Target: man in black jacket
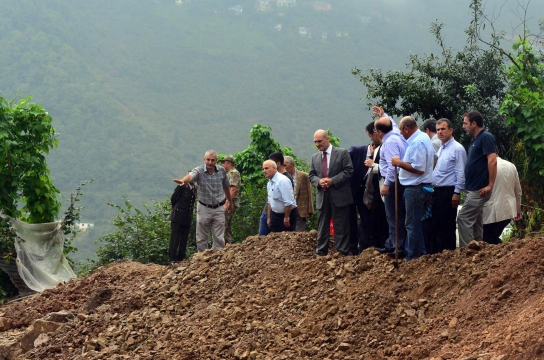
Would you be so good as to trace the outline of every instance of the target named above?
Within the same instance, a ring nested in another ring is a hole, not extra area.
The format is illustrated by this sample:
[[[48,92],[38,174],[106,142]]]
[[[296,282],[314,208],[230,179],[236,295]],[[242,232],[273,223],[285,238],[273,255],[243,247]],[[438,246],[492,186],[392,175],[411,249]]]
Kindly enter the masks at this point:
[[[169,250],[169,258],[172,263],[182,261],[185,257],[187,242],[193,216],[193,212],[196,195],[196,186],[191,182],[183,185],[178,185],[171,198],[172,211],[169,219],[171,222],[171,234]]]

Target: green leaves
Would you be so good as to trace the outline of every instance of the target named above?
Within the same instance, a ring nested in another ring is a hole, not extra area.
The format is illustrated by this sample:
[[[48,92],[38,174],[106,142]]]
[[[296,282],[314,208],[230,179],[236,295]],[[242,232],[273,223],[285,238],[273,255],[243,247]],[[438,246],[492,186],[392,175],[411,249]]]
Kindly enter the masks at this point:
[[[59,192],[52,184],[44,155],[52,148],[56,147],[58,142],[55,138],[55,131],[52,125],[52,119],[42,107],[32,102],[30,97],[22,99],[17,103],[0,98],[0,152],[4,155],[0,159],[0,183],[13,185],[6,189],[6,196],[0,197],[0,209],[4,210],[8,215],[21,218],[32,223],[49,222],[53,221],[58,213],[60,206],[56,196]],[[24,206],[20,211],[16,205],[22,202]]]
[[[125,196],[123,206],[112,203],[107,204],[113,207],[119,212],[111,222],[119,230],[103,236],[98,240],[104,244],[97,251],[98,261],[93,265],[100,266],[119,260],[128,259],[144,263],[168,264],[167,252],[170,235],[170,225],[169,216],[171,208],[169,200],[160,202],[153,200],[152,208],[144,204],[142,209],[135,208]],[[188,246],[188,253],[194,253],[196,248],[194,233],[195,226],[193,224]]]

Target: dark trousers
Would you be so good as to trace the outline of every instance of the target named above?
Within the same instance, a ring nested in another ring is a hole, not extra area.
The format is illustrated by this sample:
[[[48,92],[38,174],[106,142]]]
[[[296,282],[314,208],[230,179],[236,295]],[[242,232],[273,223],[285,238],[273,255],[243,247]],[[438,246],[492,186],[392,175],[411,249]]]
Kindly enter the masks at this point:
[[[431,247],[427,252],[429,254],[441,253],[444,250],[456,250],[456,230],[457,208],[452,208],[452,198],[455,188],[454,186],[446,186],[444,187],[435,187],[432,200],[432,213],[434,236],[434,241]]]
[[[172,222],[171,223],[171,233],[169,249],[169,253],[168,253],[170,261],[182,261],[185,257],[187,244],[188,240],[188,236],[190,231],[190,225],[184,225]]]
[[[267,215],[265,214],[261,214],[260,219],[259,234],[257,235],[262,236],[264,236],[269,234],[270,232],[270,230],[267,223]]]
[[[284,213],[277,213],[273,211],[270,211],[270,224],[269,226],[270,232],[294,231],[295,231],[296,227],[296,223],[298,212],[296,208],[291,210],[289,218],[290,226],[289,228],[285,227],[284,222]]]
[[[374,187],[374,191],[372,203],[370,211],[371,215],[369,221],[370,225],[368,240],[369,245],[378,248],[385,248],[385,242],[389,235],[389,231],[385,209],[385,205],[380,195],[380,190],[377,176],[375,176],[376,179]]]
[[[354,203],[350,205],[350,232],[349,251],[350,255],[358,255],[363,250],[371,246],[369,239],[371,223],[370,224],[371,216],[371,212],[363,202],[364,187],[361,190],[353,195]],[[360,221],[359,220],[357,215],[359,215]]]
[[[318,232],[316,253],[321,256],[328,255],[330,235],[330,219],[332,218],[334,223],[335,243],[337,251],[344,255],[348,255],[349,251],[350,225],[349,215],[350,211],[350,206],[336,207],[333,203],[331,198],[330,191],[324,191],[322,207],[318,211]]]
[[[501,244],[502,242],[500,236],[505,228],[511,221],[511,219],[507,219],[502,221],[483,225],[483,241],[484,241],[490,244]]]
[[[396,228],[395,207],[395,182],[389,186],[388,194],[385,198],[385,208],[387,219],[389,234],[384,247],[390,249],[395,249],[396,242],[395,237]],[[399,250],[405,250],[406,233],[407,235],[405,224],[406,209],[405,205],[404,196],[405,187],[399,183],[398,184],[398,226],[398,246]]]

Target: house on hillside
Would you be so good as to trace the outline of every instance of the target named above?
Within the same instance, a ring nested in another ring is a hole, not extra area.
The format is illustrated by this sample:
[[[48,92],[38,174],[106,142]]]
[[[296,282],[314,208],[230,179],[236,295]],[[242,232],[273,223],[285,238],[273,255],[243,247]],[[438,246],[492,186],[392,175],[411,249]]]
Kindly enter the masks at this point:
[[[332,9],[332,5],[328,3],[322,2],[315,2],[311,5],[313,6],[315,10],[322,11],[331,11]]]
[[[289,7],[296,6],[296,0],[277,0],[277,4],[275,4],[279,7]]]
[[[78,223],[77,226],[80,231],[85,232],[89,231],[94,228],[94,224],[92,223]]]
[[[277,24],[274,28],[275,30],[279,32],[280,31],[282,30],[282,24]]]
[[[234,6],[229,8],[229,12],[234,14],[237,15],[242,15],[243,11],[243,9],[240,5],[236,5]]]
[[[175,0],[175,4],[179,6],[183,4],[183,0]]]
[[[301,36],[305,36],[307,35],[307,31],[305,27],[299,27],[299,35]]]
[[[255,6],[256,10],[259,11],[266,12],[271,10],[272,8],[270,1],[266,0],[258,0]]]

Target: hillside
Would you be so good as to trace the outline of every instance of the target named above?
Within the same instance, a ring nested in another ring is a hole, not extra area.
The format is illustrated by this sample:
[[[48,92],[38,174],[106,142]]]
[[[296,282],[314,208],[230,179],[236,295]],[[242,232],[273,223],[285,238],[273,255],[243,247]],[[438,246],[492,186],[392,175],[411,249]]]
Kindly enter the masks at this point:
[[[395,269],[389,259],[370,250],[357,257],[339,257],[337,253],[321,258],[314,258],[315,234],[284,233],[261,237],[250,237],[243,243],[215,252],[208,251],[174,267],[122,262],[98,269],[90,275],[18,302],[0,307],[0,356],[11,359],[21,351],[19,343],[29,350],[17,359],[350,359],[434,359],[495,360],[544,358],[544,349],[540,332],[544,322],[543,286],[542,282],[544,246],[541,238],[517,240],[496,247],[474,242],[469,247],[417,259]],[[63,322],[61,326],[38,337],[38,328],[53,329],[55,322]],[[34,322],[33,332],[25,329]],[[50,321],[33,322],[44,317]]]
[[[308,158],[313,151],[312,134],[317,128],[329,128],[345,147],[367,143],[364,127],[371,117],[362,98],[366,89],[350,74],[353,67],[404,70],[409,55],[436,52],[438,47],[428,29],[434,19],[444,22],[445,45],[461,48],[467,39],[464,30],[470,22],[469,0],[432,1],[378,0],[329,0],[331,11],[317,11],[312,0],[298,0],[295,7],[280,7],[272,0],[268,11],[257,10],[257,0],[184,0],[179,7],[174,0],[98,0],[83,2],[64,0],[3,0],[0,14],[0,96],[7,99],[30,96],[49,111],[59,135],[59,147],[48,155],[52,178],[65,197],[64,205],[81,180],[94,179],[94,183],[86,187],[81,204],[85,206],[82,222],[96,224],[89,237],[79,239],[75,245],[85,251],[73,257],[77,260],[93,255],[92,241],[102,234],[113,230],[109,223],[115,212],[107,203],[119,203],[125,195],[135,204],[150,203],[150,199],[163,200],[173,189],[172,179],[201,163],[202,153],[211,148],[221,153],[235,153],[247,148],[249,130],[256,123],[273,127],[273,137],[283,145],[291,147],[300,158]],[[516,1],[489,0],[485,6],[497,16],[497,29],[512,30],[519,21]],[[544,13],[544,2],[529,2],[531,29]],[[241,16],[228,9],[236,5],[244,9]]]

